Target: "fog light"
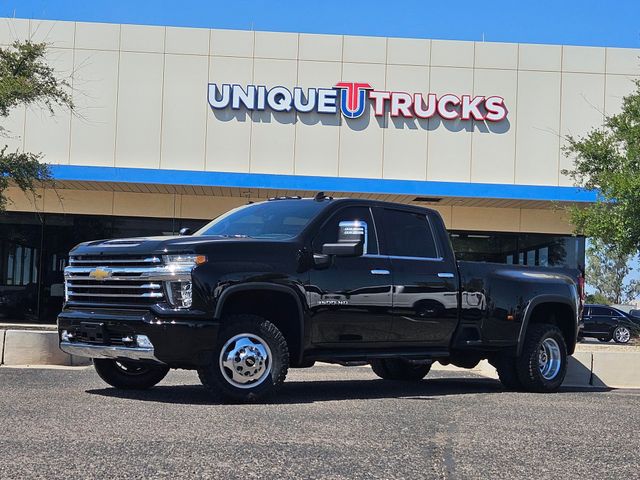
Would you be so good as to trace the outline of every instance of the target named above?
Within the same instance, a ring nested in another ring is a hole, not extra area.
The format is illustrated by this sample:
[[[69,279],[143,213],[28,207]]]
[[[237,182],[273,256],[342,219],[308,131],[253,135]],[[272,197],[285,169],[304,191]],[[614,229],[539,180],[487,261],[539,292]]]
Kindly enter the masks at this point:
[[[136,342],[138,347],[143,348],[153,348],[153,345],[150,340],[146,335],[137,335],[135,336]]]
[[[74,336],[66,330],[63,330],[61,333],[61,340],[67,342],[71,341],[72,340]]]
[[[176,282],[167,282],[167,290],[169,303],[174,307],[181,308],[190,308],[192,305],[192,282],[188,281],[180,281]]]

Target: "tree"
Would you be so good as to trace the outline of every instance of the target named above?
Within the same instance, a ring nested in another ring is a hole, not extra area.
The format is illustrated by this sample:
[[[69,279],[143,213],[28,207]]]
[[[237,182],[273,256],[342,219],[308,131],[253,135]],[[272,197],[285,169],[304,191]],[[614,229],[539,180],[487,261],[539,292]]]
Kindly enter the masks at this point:
[[[610,303],[608,299],[603,295],[599,293],[594,293],[592,294],[587,294],[585,299],[586,303],[591,304],[602,304],[609,305]]]
[[[607,117],[602,127],[595,128],[583,138],[567,137],[568,144],[564,149],[565,154],[573,158],[575,162],[573,170],[564,170],[563,173],[570,175],[578,186],[598,193],[597,201],[587,206],[575,206],[568,209],[577,233],[596,238],[609,245],[615,245],[615,249],[621,254],[637,253],[640,249],[640,81],[636,81],[636,90],[623,99],[622,108],[619,114]]]
[[[72,99],[68,91],[70,87],[66,80],[58,78],[52,67],[45,60],[47,44],[26,42],[14,42],[10,47],[0,48],[0,117],[6,118],[14,107],[22,105],[29,106],[33,105],[46,108],[53,115],[55,106],[62,106],[73,109]],[[5,194],[8,187],[13,183],[23,191],[35,194],[35,187],[39,182],[50,179],[49,167],[41,162],[43,154],[15,151],[8,151],[8,146],[4,145],[0,150],[0,212],[4,211],[8,200]],[[6,137],[11,133],[0,125],[0,136]]]
[[[596,292],[593,296],[598,297],[597,303],[622,304],[635,299],[640,291],[640,282],[636,280],[626,280],[633,269],[630,264],[633,255],[624,252],[615,246],[608,244],[596,239],[591,241],[587,251],[586,281],[595,288]]]

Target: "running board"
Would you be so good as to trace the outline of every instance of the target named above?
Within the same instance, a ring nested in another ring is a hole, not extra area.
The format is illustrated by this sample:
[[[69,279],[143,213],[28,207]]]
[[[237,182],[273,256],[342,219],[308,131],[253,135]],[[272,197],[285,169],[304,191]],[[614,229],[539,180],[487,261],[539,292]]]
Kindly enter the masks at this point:
[[[430,360],[436,358],[449,357],[449,350],[414,349],[392,350],[386,349],[372,350],[352,350],[348,351],[342,350],[321,350],[310,352],[305,355],[305,359],[317,361],[329,361],[348,362],[367,361],[371,359],[400,358],[414,360]]]

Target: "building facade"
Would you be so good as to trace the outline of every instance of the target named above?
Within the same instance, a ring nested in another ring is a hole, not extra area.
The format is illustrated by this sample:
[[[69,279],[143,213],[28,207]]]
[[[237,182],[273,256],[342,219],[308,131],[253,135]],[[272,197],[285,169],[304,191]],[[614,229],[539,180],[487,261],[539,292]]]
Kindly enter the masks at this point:
[[[635,88],[633,81],[640,78],[640,50],[631,49],[283,33],[10,19],[0,19],[0,47],[25,38],[49,43],[48,62],[70,83],[76,110],[57,110],[53,116],[38,107],[16,108],[2,126],[10,132],[4,143],[12,150],[42,152],[56,179],[32,198],[12,187],[8,213],[0,218],[0,315],[7,319],[52,321],[62,302],[62,273],[68,250],[79,241],[109,237],[175,233],[183,226],[195,227],[235,206],[274,196],[325,193],[421,204],[441,212],[461,258],[536,265],[582,265],[585,239],[574,236],[561,206],[595,199],[592,194],[575,189],[563,170],[572,166],[562,150],[566,135],[581,136],[620,109],[622,98]]]

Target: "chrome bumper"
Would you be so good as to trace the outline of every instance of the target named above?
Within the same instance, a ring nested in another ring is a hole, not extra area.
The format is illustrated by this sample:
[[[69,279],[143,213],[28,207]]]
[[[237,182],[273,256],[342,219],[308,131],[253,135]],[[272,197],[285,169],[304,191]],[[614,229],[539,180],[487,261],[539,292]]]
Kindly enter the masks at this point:
[[[60,341],[60,349],[69,354],[83,357],[105,359],[119,359],[142,360],[153,361],[161,363],[155,356],[153,348],[114,346],[100,345],[74,342]]]

